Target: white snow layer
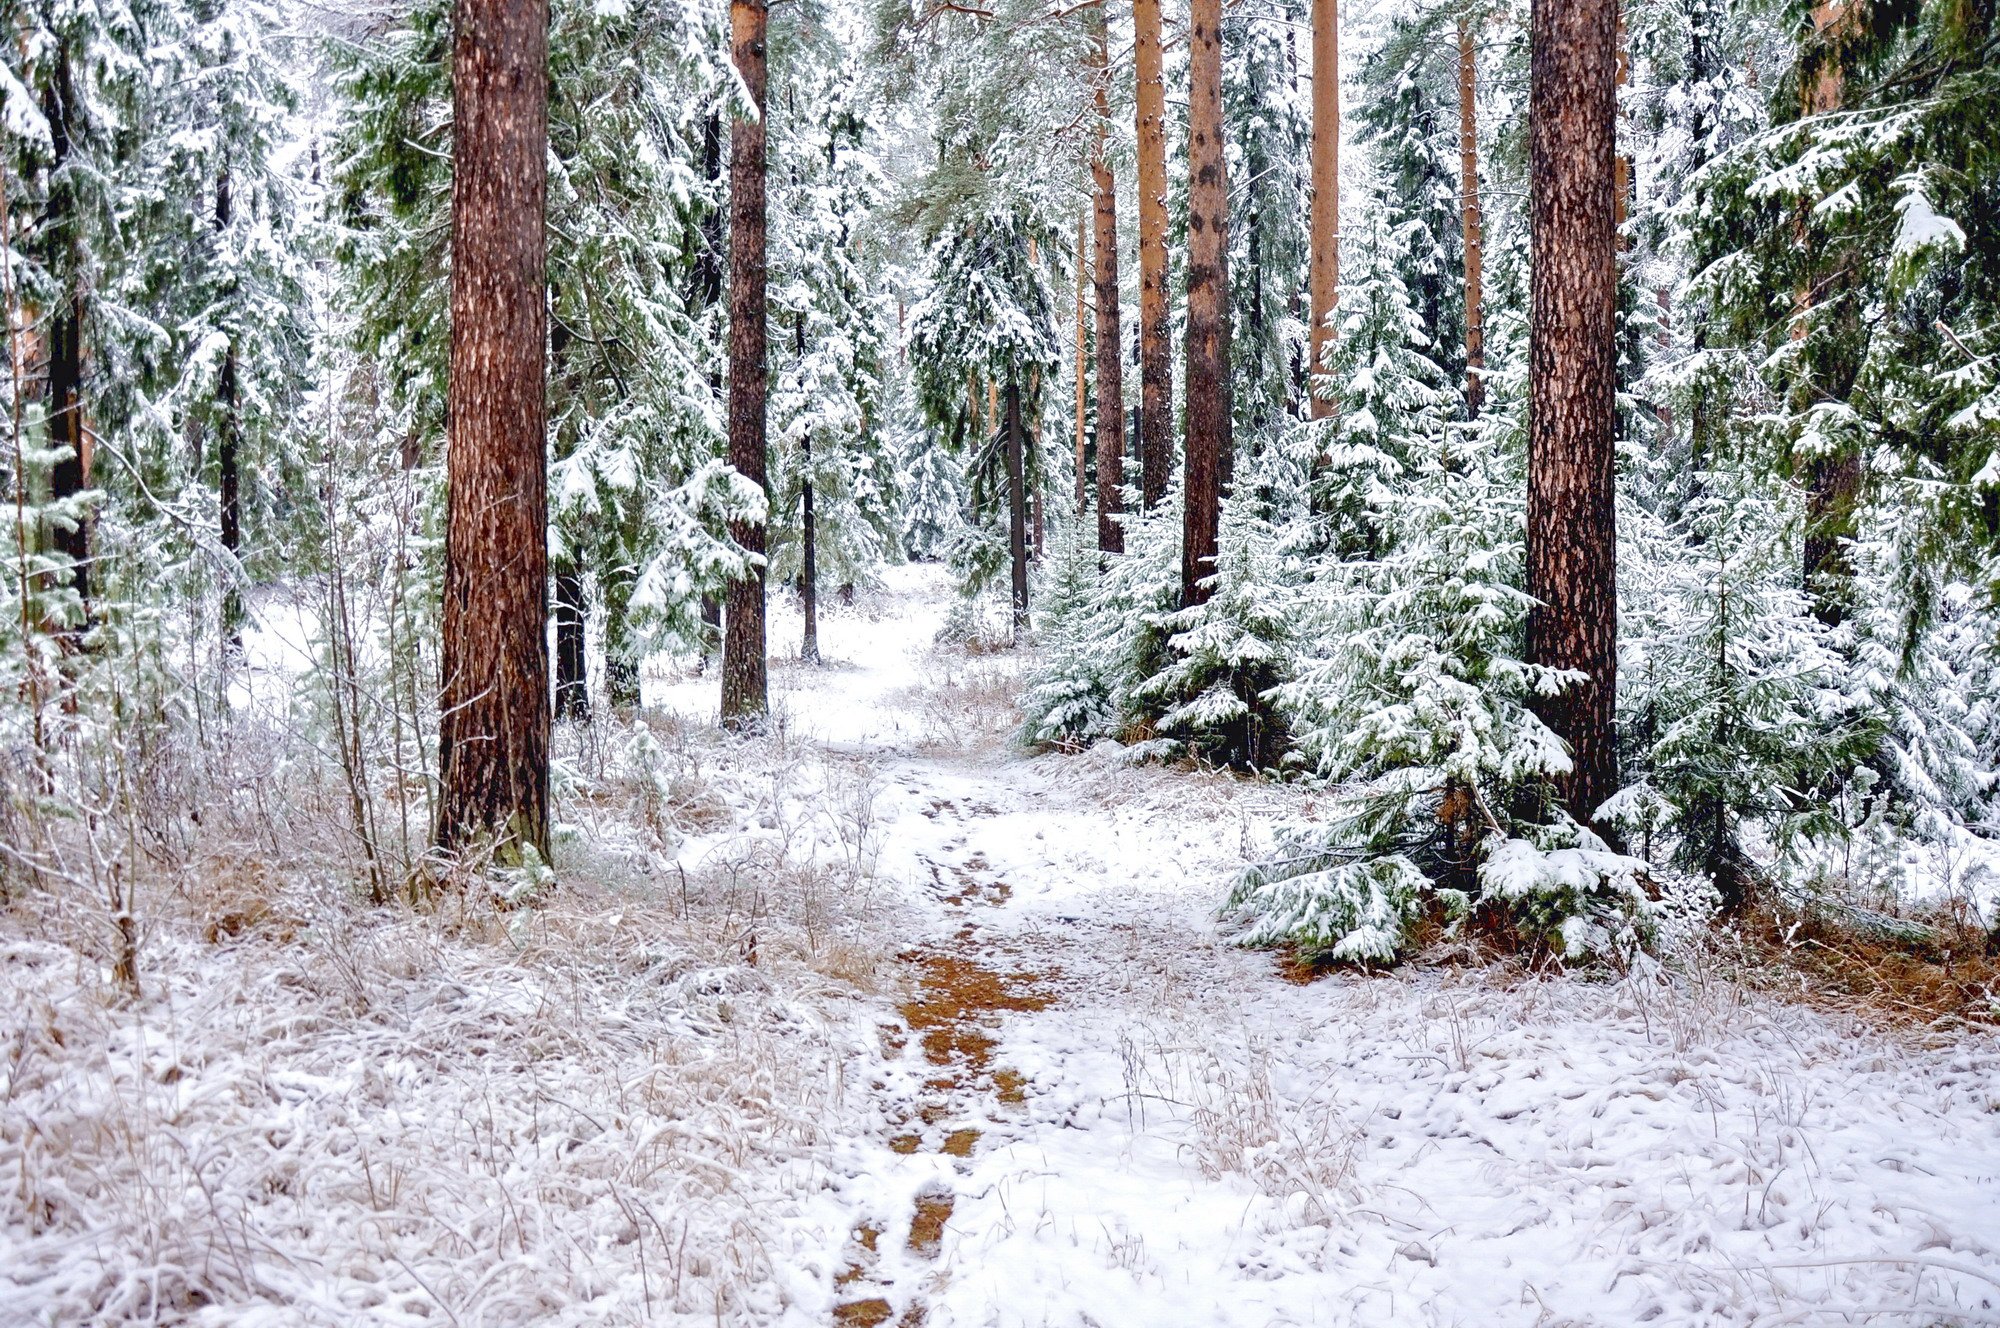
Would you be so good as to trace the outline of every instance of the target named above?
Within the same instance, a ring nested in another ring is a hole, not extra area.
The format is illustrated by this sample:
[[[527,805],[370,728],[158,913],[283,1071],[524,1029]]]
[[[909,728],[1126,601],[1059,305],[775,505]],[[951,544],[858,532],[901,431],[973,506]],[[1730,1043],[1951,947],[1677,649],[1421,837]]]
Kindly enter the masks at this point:
[[[1267,957],[1227,946],[1210,919],[1223,874],[1261,843],[1259,825],[1291,792],[1224,778],[1130,768],[1109,744],[1081,757],[1024,757],[999,742],[1015,662],[928,650],[943,609],[939,578],[912,569],[822,624],[828,667],[775,670],[788,733],[755,781],[718,773],[753,754],[712,737],[702,755],[730,816],[682,839],[661,900],[577,894],[494,935],[399,911],[368,917],[327,899],[282,937],[210,940],[161,913],[148,942],[149,995],[129,1007],[17,910],[0,939],[0,1322],[830,1324],[837,1306],[874,1298],[881,1313],[841,1320],[987,1328],[1321,1325],[2000,1323],[2000,1048],[1988,1034],[1928,1046],[1744,991],[1696,956],[1683,974],[1607,980],[1430,971],[1288,984]],[[1022,1098],[928,1062],[896,1010],[923,970],[884,956],[902,942],[974,961],[1049,999],[1048,1007],[977,1015]],[[874,870],[818,902],[773,886],[762,965],[743,966],[733,909],[696,911],[708,932],[673,919],[680,869],[710,893],[749,845],[850,842],[828,829],[836,802]],[[655,703],[712,715],[714,675],[649,680]],[[911,1244],[915,1203],[950,1195],[940,1242]],[[959,1129],[980,1131],[966,1158],[939,1149]],[[773,648],[791,649],[797,621],[779,616]]]

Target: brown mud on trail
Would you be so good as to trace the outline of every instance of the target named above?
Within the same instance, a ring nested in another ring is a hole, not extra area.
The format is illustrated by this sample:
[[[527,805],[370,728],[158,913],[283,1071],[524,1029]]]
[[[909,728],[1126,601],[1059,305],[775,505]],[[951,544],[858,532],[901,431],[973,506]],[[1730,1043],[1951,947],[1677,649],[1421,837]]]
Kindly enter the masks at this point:
[[[992,1088],[996,1079],[991,1060],[996,1041],[991,1032],[1004,1012],[1040,1012],[1054,1002],[1045,987],[1046,975],[1029,972],[1002,972],[988,967],[958,949],[933,949],[916,952],[905,959],[920,974],[917,992],[899,1007],[909,1027],[917,1035],[927,1062],[946,1072],[926,1084],[941,1091],[969,1087]]]
[[[1004,948],[983,946],[980,928],[968,920],[948,940],[906,952],[902,959],[916,979],[909,995],[898,1007],[907,1035],[887,1025],[882,1030],[885,1049],[900,1054],[912,1037],[932,1072],[923,1081],[923,1099],[888,1147],[907,1156],[929,1148],[965,1166],[985,1132],[962,1121],[975,1113],[989,1120],[1026,1100],[1028,1081],[1019,1071],[995,1063],[998,1030],[1005,1014],[1043,1011],[1055,1003],[1055,971],[1027,971],[1001,965]],[[834,1308],[835,1325],[882,1325],[894,1314],[893,1278],[878,1275],[880,1228],[865,1224],[856,1228],[845,1269],[835,1277],[836,1286],[858,1297]],[[956,1199],[948,1188],[930,1188],[916,1196],[906,1245],[909,1254],[927,1262],[938,1259]],[[962,867],[930,867],[940,887],[947,870],[961,888],[937,890],[942,902],[956,909],[1003,904],[1011,892],[1004,882],[980,880],[986,861],[976,854]],[[921,1289],[911,1288],[897,1328],[918,1328],[926,1314]]]

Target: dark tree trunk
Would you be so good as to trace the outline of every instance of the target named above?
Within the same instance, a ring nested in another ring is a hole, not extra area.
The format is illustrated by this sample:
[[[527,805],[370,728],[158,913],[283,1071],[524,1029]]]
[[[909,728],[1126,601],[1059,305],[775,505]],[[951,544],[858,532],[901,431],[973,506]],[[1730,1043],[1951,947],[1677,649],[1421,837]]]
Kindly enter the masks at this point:
[[[574,566],[558,568],[554,576],[555,659],[556,665],[555,705],[558,718],[578,722],[588,722],[591,717],[587,679],[586,612],[583,576]]]
[[[818,639],[816,533],[813,484],[811,474],[811,440],[808,436],[802,442],[802,460],[805,472],[802,490],[802,560],[800,585],[804,626],[801,653],[802,661],[817,664],[821,659]]]
[[[1228,191],[1223,129],[1220,35],[1221,0],[1192,0],[1190,33],[1189,192],[1188,217],[1186,447],[1181,602],[1189,607],[1206,601],[1209,591],[1203,583],[1215,570],[1224,457],[1232,451],[1228,253]]]
[[[1803,466],[1807,505],[1801,581],[1817,618],[1829,625],[1837,625],[1846,614],[1854,572],[1848,546],[1855,533],[1863,474],[1860,455],[1852,445],[1843,441],[1832,454],[1809,457]],[[1801,87],[1801,110],[1809,117],[1839,110],[1845,98],[1844,70],[1838,54],[1838,42],[1854,23],[1845,0],[1821,0],[1812,10],[1815,42],[1821,46],[1816,69]],[[1801,289],[1795,298],[1794,339],[1804,338],[1814,293],[1811,287]],[[1823,297],[1839,298],[1843,280],[1834,274],[1819,288]],[[1848,392],[1820,390],[1826,399],[1843,399]],[[1804,385],[1808,395],[1815,391],[1810,381]],[[1800,224],[1802,243],[1806,227],[1803,218]],[[1842,387],[1851,390],[1851,378]]]
[[[1141,380],[1140,457],[1142,506],[1149,512],[1164,500],[1169,488],[1174,459],[1170,311],[1166,238],[1168,219],[1160,0],[1133,0],[1136,84],[1136,164],[1138,224],[1140,373]]]
[[[801,524],[802,555],[800,585],[803,621],[801,660],[807,663],[819,663],[821,658],[818,638],[816,529],[811,438],[809,432],[801,440],[802,501]],[[806,351],[805,317],[802,312],[795,321],[795,351],[802,361]],[[835,150],[830,142],[828,151],[830,165]]]
[[[1323,381],[1323,353],[1333,334],[1331,320],[1337,305],[1339,288],[1339,174],[1340,91],[1338,50],[1339,0],[1312,0],[1311,15],[1313,55],[1310,248],[1309,416],[1315,420],[1331,415],[1334,405],[1331,386]]]
[[[1464,283],[1466,378],[1465,392],[1468,417],[1477,418],[1483,406],[1484,388],[1483,267],[1483,211],[1479,188],[1476,104],[1476,59],[1470,18],[1462,15],[1457,22],[1459,93],[1459,138],[1461,173],[1461,206],[1464,255]]]
[[[1012,621],[1014,637],[1018,645],[1029,626],[1026,493],[1025,488],[1025,443],[1018,383],[1010,377],[1005,392],[1004,432],[1009,505],[1009,545],[1012,579]],[[1104,462],[1100,448],[1099,464]]]
[[[243,612],[241,581],[240,425],[238,399],[238,356],[235,338],[231,336],[225,349],[216,389],[216,417],[220,542],[230,559],[221,610],[221,626],[228,651],[241,653]],[[226,171],[218,177],[215,210],[215,228],[219,234],[226,232],[232,221],[231,180]]]
[[[1526,590],[1537,600],[1527,623],[1527,659],[1534,664],[1582,672],[1586,680],[1536,702],[1537,712],[1568,748],[1574,768],[1556,783],[1561,804],[1584,825],[1618,785],[1614,722],[1616,659],[1614,396],[1616,368],[1615,167],[1616,0],[1534,0],[1531,25],[1530,160],[1531,204],[1531,321]]]
[[[1079,218],[1077,226],[1074,463],[1075,510],[1079,518],[1087,512],[1089,491],[1088,417],[1089,372],[1088,368],[1089,316],[1087,308],[1087,288],[1090,282],[1089,269],[1090,218],[1088,214]]]
[[[1097,425],[1097,517],[1099,550],[1108,553],[1123,553],[1122,497],[1124,452],[1122,367],[1115,180],[1106,152],[1109,130],[1109,80],[1108,19],[1102,4],[1095,15],[1096,38],[1095,101],[1098,121],[1091,167],[1094,190],[1094,265],[1096,333]]]
[[[704,595],[701,602],[700,613],[703,626],[702,649],[704,661],[719,650],[722,637],[722,602],[720,597],[713,595]]]
[[[1854,572],[1850,548],[1856,529],[1863,475],[1860,453],[1853,446],[1843,444],[1835,454],[1812,458],[1805,467],[1807,505],[1803,549],[1803,582],[1816,617],[1831,627],[1839,624],[1846,614]]]
[[[84,298],[79,289],[58,305],[50,321],[48,383],[46,395],[50,442],[67,449],[67,453],[53,464],[51,471],[51,499],[57,501],[72,498],[89,488],[91,467],[82,401]],[[57,525],[52,529],[51,544],[70,561],[72,585],[82,602],[87,621],[92,597],[88,522],[80,519],[72,525]]]
[[[447,537],[443,605],[438,846],[449,852],[491,845],[505,860],[531,848],[546,861],[548,850],[548,761],[551,717],[547,637],[546,316],[547,0],[456,0],[454,15],[454,115]]]
[[[731,0],[732,57],[759,114],[733,121],[730,172],[730,316],[728,416],[730,465],[759,489],[767,489],[766,426],[766,250],[765,107],[767,10],[764,0]],[[730,727],[755,727],[767,712],[766,573],[761,561],[766,549],[766,526],[759,522],[732,522],[731,536],[759,562],[729,588],[724,638],[721,716]]]
[[[721,301],[723,292],[725,216],[719,205],[702,216],[700,228],[701,244],[693,270],[697,308],[711,308]],[[722,181],[721,118],[719,113],[711,113],[704,122],[702,147],[703,177],[713,185]]]
[[[54,68],[43,96],[43,111],[49,127],[52,153],[43,229],[48,238],[48,264],[61,286],[49,319],[47,380],[44,398],[50,444],[67,448],[67,454],[51,466],[50,497],[56,503],[77,496],[90,487],[91,458],[82,402],[83,359],[86,304],[82,281],[81,214],[72,179],[74,118],[77,108],[69,49],[65,43],[57,48]],[[72,585],[82,603],[85,625],[89,620],[92,595],[88,520],[80,519],[70,526],[53,526],[48,543],[69,561]],[[81,625],[65,633],[73,642],[81,637]]]

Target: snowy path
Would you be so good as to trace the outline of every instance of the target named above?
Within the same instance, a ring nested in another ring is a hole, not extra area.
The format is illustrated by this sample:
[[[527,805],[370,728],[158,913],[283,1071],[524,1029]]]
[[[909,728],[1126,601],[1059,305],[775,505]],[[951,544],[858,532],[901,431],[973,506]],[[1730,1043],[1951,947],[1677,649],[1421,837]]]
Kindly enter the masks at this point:
[[[883,877],[902,892],[908,995],[882,1013],[880,1051],[861,1071],[892,1128],[836,1147],[836,1190],[850,1221],[826,1308],[842,1324],[1037,1325],[2000,1323],[2000,1055],[1989,1038],[1931,1050],[1756,998],[1720,981],[1599,983],[1426,973],[1288,984],[1269,959],[1220,944],[1210,914],[1221,878],[1255,841],[1260,812],[1290,794],[1251,783],[1124,768],[1109,756],[1025,758],[986,734],[947,731],[1005,681],[999,664],[929,654],[942,606],[936,578],[910,569],[894,585],[890,614],[835,614],[822,628],[830,668],[778,670],[773,690],[792,730],[873,768]],[[695,713],[713,705],[707,683],[685,683],[657,699]],[[773,649],[797,640],[781,618]]]

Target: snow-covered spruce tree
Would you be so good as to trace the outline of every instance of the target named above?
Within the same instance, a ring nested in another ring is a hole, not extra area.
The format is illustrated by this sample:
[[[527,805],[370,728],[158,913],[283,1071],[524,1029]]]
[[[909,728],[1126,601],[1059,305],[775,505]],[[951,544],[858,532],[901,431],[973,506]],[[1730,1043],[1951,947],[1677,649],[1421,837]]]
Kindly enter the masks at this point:
[[[311,184],[279,166],[278,153],[294,145],[297,81],[270,47],[278,18],[253,0],[203,0],[184,11],[185,30],[153,64],[159,91],[140,163],[146,189],[126,223],[146,238],[132,245],[135,271],[127,288],[128,308],[145,308],[165,335],[148,345],[154,361],[145,377],[137,464],[149,493],[172,499],[159,521],[161,537],[190,544],[191,593],[221,586],[219,624],[225,642],[238,638],[243,623],[242,582],[286,568],[312,515],[314,432],[302,426],[301,404],[314,364],[307,264],[311,242],[298,195]]]
[[[720,182],[703,167],[711,111],[730,93],[713,14],[557,3],[550,18],[550,227],[567,241],[551,248],[550,426],[553,566],[559,592],[567,571],[588,581],[603,612],[606,682],[614,704],[637,700],[637,662],[655,647],[702,642],[701,605],[742,570],[743,555],[726,533],[727,520],[761,511],[761,498],[723,463],[717,322],[705,313],[698,273]],[[344,265],[359,350],[387,368],[391,401],[410,418],[412,456],[432,456],[442,435],[443,367],[448,340],[442,280],[449,186],[449,4],[426,2],[365,42],[337,52],[345,105],[337,176]]]
[[[850,56],[824,28],[800,14],[786,16],[787,40],[776,50],[771,157],[772,522],[766,550],[776,584],[802,582],[806,499],[810,489],[816,575],[822,587],[866,585],[882,562],[900,557],[900,486],[884,418],[893,351],[881,298],[875,288],[866,247],[888,184],[867,140],[867,122],[854,80],[842,72]]]
[[[1855,605],[1848,548],[1875,480],[1902,475],[1943,483],[1936,495],[1958,510],[1960,537],[1992,545],[1975,488],[1991,451],[1990,428],[1996,412],[1992,363],[2000,248],[1989,199],[1997,162],[1990,127],[2000,99],[1992,74],[1993,15],[1941,0],[1885,11],[1835,5],[1815,11],[1825,21],[1799,22],[1791,67],[1771,95],[1773,125],[1724,151],[1693,179],[1690,227],[1694,261],[1726,335],[1762,350],[1769,382],[1784,402],[1778,423],[1786,461],[1811,498],[1803,558],[1821,616],[1835,620]]]
[[[1017,615],[1024,611],[1025,567],[1023,549],[1000,558],[992,532],[1018,520],[1028,494],[1043,485],[1044,452],[1033,445],[1024,418],[1036,414],[1057,366],[1053,295],[1046,270],[1030,250],[1051,248],[1056,238],[1018,205],[977,216],[940,234],[933,242],[927,294],[911,311],[909,349],[918,400],[940,446],[964,453],[971,523],[954,558],[961,571],[963,593],[977,595],[1013,561]],[[1011,412],[1000,402],[1004,396],[1015,403]]]
[[[1326,352],[1338,410],[1326,420],[1293,423],[1282,440],[1245,463],[1225,523],[1228,535],[1212,602],[1168,616],[1157,669],[1127,688],[1138,718],[1203,759],[1255,769],[1273,766],[1285,750],[1285,719],[1271,705],[1271,690],[1291,675],[1294,649],[1311,650],[1311,635],[1292,640],[1295,591],[1323,560],[1367,556],[1382,547],[1378,519],[1408,461],[1441,438],[1453,402],[1438,370],[1423,354],[1428,342],[1392,261],[1406,225],[1389,234],[1383,208],[1375,206],[1349,234],[1347,273],[1339,307],[1340,331]]]
[[[1316,959],[1377,965],[1395,962],[1417,945],[1427,922],[1457,919],[1476,907],[1484,921],[1572,959],[1629,946],[1647,908],[1637,883],[1644,864],[1622,857],[1565,819],[1545,826],[1523,818],[1539,785],[1569,766],[1561,746],[1528,706],[1531,696],[1567,680],[1523,663],[1524,350],[1518,315],[1500,312],[1492,324],[1488,406],[1476,425],[1454,424],[1458,393],[1434,360],[1399,261],[1407,251],[1388,209],[1376,205],[1350,226],[1340,335],[1331,346],[1339,408],[1334,418],[1304,426],[1287,450],[1307,495],[1278,538],[1301,564],[1285,615],[1297,644],[1288,677],[1270,696],[1294,743],[1290,768],[1329,791],[1318,817],[1280,827],[1274,857],[1245,871],[1224,906],[1246,944],[1292,944]]]
[[[1133,759],[1165,758],[1186,752],[1182,741],[1156,737],[1154,702],[1142,703],[1134,692],[1170,664],[1168,643],[1179,608],[1181,513],[1171,499],[1148,513],[1128,516],[1124,555],[1101,559],[1092,537],[1076,548],[1064,547],[1052,574],[1041,636],[1041,661],[1022,695],[1023,741],[1036,746],[1078,747],[1106,737],[1133,745]]]
[[[1224,121],[1232,180],[1230,249],[1232,400],[1237,451],[1251,457],[1281,433],[1298,412],[1302,388],[1305,329],[1302,303],[1309,238],[1306,158],[1310,143],[1310,111],[1297,75],[1299,33],[1306,23],[1304,0],[1282,0],[1270,7],[1226,13],[1222,29]]]
[[[1393,187],[1370,192],[1368,209],[1348,234],[1347,273],[1337,311],[1339,334],[1326,349],[1326,363],[1337,409],[1332,416],[1295,427],[1286,443],[1303,482],[1304,507],[1294,514],[1284,538],[1291,549],[1343,559],[1370,557],[1385,547],[1380,515],[1393,503],[1393,490],[1418,459],[1435,451],[1458,407],[1449,379],[1434,357],[1435,345],[1405,279],[1406,257],[1420,250],[1425,230],[1422,218],[1391,222]]]
[[[1758,879],[1801,861],[1801,851],[1840,830],[1832,794],[1874,744],[1866,711],[1842,685],[1846,670],[1832,630],[1814,616],[1796,580],[1803,496],[1783,482],[1735,468],[1709,472],[1673,528],[1634,532],[1633,544],[1648,555],[1628,577],[1622,702],[1635,779],[1614,802],[1635,845],[1648,847],[1657,833],[1678,868],[1712,881],[1726,907],[1740,907]],[[1776,853],[1777,863],[1758,862],[1749,843]]]
[[[891,94],[905,94],[919,115],[929,163],[917,171],[895,211],[927,259],[920,295],[909,309],[906,342],[915,403],[933,442],[962,460],[969,517],[949,552],[963,588],[972,593],[1009,567],[1018,626],[1026,608],[1026,540],[1017,534],[1049,486],[1041,420],[1058,363],[1054,275],[1070,251],[1069,236],[1086,193],[1084,162],[1093,97],[1094,16],[1072,10],[1053,14],[1034,0],[1009,0],[991,7],[930,10],[885,5],[876,9],[872,51]]]
[[[85,418],[102,432],[119,428],[133,411],[139,375],[132,362],[157,329],[116,316],[116,291],[130,279],[126,243],[145,240],[120,224],[141,192],[134,137],[120,129],[147,120],[155,91],[143,58],[156,29],[174,16],[120,0],[55,4],[22,2],[7,5],[6,83],[0,128],[6,159],[10,364],[9,495],[33,522],[8,543],[10,626],[22,623],[21,595],[29,598],[30,650],[51,647],[40,627],[59,635],[70,648],[82,643],[105,572],[95,567],[90,525],[100,506],[101,467],[91,465]],[[44,675],[50,695],[60,681],[54,673]]]
[[[1270,525],[1252,503],[1226,502],[1218,538],[1218,560],[1208,601],[1159,616],[1156,628],[1165,634],[1164,651],[1157,667],[1129,688],[1130,701],[1155,736],[1155,754],[1187,755],[1210,763],[1252,770],[1273,769],[1288,747],[1282,719],[1269,703],[1270,694],[1289,674],[1294,626],[1283,553],[1277,548]]]
[[[1382,184],[1370,201],[1369,220],[1393,231],[1399,239],[1393,266],[1409,293],[1412,311],[1429,336],[1428,356],[1454,384],[1463,378],[1465,293],[1459,126],[1459,64],[1454,25],[1469,6],[1456,0],[1445,0],[1396,10],[1382,41],[1362,63],[1356,120],[1356,146],[1365,146]],[[1474,5],[1473,23],[1483,6]]]
[[[1854,616],[1856,698],[1883,729],[1872,765],[1887,778],[1883,792],[1894,794],[1896,827],[1945,848],[1964,845],[1966,835],[2000,838],[2000,708],[2000,623],[1989,588],[1996,569],[1946,523],[1940,530],[1939,482],[1907,478],[1885,483],[1881,497],[1861,514],[1862,537],[1854,552],[1859,606]],[[1852,806],[1859,800],[1843,792],[1841,801]]]
[[[1732,347],[1761,370],[1763,395],[1738,407],[1741,422],[1771,441],[1768,467],[1796,478],[1808,495],[1799,571],[1822,620],[1842,625],[1834,644],[1872,702],[1885,744],[1869,760],[1898,804],[1891,820],[1938,831],[1989,820],[1976,780],[1953,775],[1951,751],[1979,747],[1983,700],[1937,702],[1929,681],[1975,682],[1988,668],[1958,645],[1989,621],[1996,547],[1994,444],[2000,241],[1989,200],[2000,165],[1988,128],[2000,104],[1992,73],[1993,16],[1946,4],[1917,4],[1889,13],[1829,5],[1785,33],[1791,68],[1769,96],[1770,127],[1741,137],[1691,177],[1681,220],[1696,274],[1689,290],[1713,315],[1703,330],[1710,346]]]

